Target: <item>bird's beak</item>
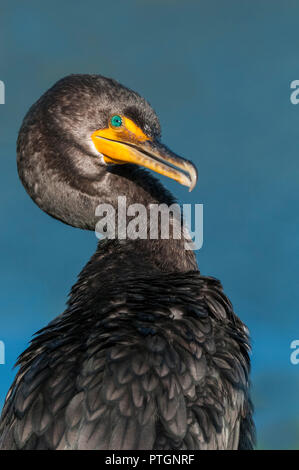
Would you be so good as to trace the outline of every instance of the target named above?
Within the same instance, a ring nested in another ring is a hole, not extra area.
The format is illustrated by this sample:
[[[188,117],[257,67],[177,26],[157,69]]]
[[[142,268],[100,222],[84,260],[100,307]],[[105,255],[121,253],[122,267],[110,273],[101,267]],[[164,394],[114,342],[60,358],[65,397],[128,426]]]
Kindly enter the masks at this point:
[[[103,155],[104,159],[107,164],[120,164],[131,163],[139,165],[173,179],[183,185],[189,187],[189,192],[195,187],[197,180],[197,171],[195,167],[191,162],[180,157],[175,154],[162,144],[149,138],[137,127],[138,132],[133,132],[125,130],[121,132],[108,128],[95,131],[91,136],[96,149]]]

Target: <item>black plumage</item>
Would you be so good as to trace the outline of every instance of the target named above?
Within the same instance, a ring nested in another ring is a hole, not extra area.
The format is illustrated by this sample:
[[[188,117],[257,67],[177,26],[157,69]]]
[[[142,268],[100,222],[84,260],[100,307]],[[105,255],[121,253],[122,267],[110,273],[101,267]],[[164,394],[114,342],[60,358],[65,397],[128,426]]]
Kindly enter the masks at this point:
[[[193,251],[184,249],[184,240],[116,240],[100,240],[96,253],[83,270],[71,292],[67,310],[37,334],[18,362],[20,368],[7,396],[0,423],[0,449],[251,449],[254,444],[254,429],[249,391],[249,342],[247,329],[235,314],[218,280],[199,274]],[[146,133],[158,142],[160,131],[158,119],[146,101],[138,95],[113,81],[99,76],[75,76],[62,79],[32,107],[24,121],[18,140],[18,166],[20,176],[29,194],[41,208],[56,218],[75,226],[94,230],[96,204],[104,201],[116,205],[117,194],[125,194],[130,202],[171,204],[175,200],[152,175],[134,165],[104,165],[86,139],[95,129],[106,127],[106,121],[114,112],[128,116]]]

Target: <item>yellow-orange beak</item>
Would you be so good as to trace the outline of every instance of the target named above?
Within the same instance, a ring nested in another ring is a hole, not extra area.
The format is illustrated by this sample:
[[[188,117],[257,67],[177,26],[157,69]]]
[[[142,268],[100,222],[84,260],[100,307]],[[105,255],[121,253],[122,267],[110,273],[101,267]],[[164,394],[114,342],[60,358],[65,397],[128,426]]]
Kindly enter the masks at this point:
[[[106,163],[111,164],[120,164],[131,163],[139,165],[152,170],[158,173],[173,179],[183,185],[189,187],[189,192],[195,187],[197,180],[197,171],[194,165],[189,161],[179,157],[158,141],[154,141],[145,135],[142,130],[138,127],[130,120],[125,117],[125,125],[120,129],[108,128],[95,131],[91,137],[96,148],[103,156]]]

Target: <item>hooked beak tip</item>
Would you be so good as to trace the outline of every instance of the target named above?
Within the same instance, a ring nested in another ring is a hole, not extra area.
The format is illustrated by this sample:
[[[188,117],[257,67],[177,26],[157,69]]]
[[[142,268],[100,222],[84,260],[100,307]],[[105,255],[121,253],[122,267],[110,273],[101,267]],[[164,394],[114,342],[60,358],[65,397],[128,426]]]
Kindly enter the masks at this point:
[[[193,190],[197,183],[198,179],[198,173],[196,168],[193,163],[192,163],[188,161],[185,166],[186,166],[186,170],[188,173],[190,180],[189,192],[191,192]]]

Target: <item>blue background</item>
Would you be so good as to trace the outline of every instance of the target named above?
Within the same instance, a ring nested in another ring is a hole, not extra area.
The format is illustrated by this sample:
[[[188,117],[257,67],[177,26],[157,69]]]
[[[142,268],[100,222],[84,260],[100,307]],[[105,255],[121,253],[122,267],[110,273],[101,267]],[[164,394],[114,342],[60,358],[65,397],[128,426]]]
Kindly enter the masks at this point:
[[[220,278],[239,315],[250,327],[253,343],[253,391],[259,448],[299,448],[299,367],[290,363],[290,342],[299,338],[298,300],[299,146],[299,107],[290,103],[290,82],[299,78],[299,2],[282,0],[192,0],[60,1],[43,2],[30,0],[23,2],[2,0],[0,8],[0,78],[6,84],[6,104],[0,106],[1,271],[1,309],[0,338],[6,345],[6,364],[0,366],[0,393],[1,405],[15,372],[12,368],[17,356],[26,346],[32,334],[63,310],[68,292],[78,273],[94,251],[97,241],[94,233],[80,231],[57,222],[41,212],[27,196],[17,177],[15,157],[15,143],[22,118],[31,104],[58,79],[70,73],[98,73],[113,77],[144,95],[154,107],[161,119],[163,139],[173,150],[194,161],[199,169],[199,184],[190,195],[186,189],[164,178],[165,184],[178,195],[181,202],[204,203],[204,245],[197,255],[201,272]]]

